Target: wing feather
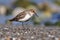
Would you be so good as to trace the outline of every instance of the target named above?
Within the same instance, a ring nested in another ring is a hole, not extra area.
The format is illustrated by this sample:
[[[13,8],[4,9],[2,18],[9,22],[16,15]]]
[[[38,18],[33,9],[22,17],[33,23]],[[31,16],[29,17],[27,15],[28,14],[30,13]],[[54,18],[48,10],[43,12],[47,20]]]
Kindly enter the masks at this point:
[[[11,21],[18,21],[20,19],[24,18],[26,14],[24,10],[23,12],[19,13],[17,16],[10,20]]]

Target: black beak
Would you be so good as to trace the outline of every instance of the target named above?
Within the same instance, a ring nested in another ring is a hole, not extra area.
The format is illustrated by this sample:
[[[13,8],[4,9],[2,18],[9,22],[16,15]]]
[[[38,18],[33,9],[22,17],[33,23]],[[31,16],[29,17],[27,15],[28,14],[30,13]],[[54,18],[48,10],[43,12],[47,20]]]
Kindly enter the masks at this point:
[[[38,17],[39,17],[37,14],[37,13],[34,14]]]

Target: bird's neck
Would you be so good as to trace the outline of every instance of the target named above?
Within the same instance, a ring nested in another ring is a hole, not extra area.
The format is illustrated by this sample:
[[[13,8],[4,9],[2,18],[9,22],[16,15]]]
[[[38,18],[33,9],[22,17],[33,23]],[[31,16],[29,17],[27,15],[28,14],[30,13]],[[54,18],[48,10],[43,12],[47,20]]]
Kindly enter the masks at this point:
[[[29,12],[30,16],[31,15],[35,14],[33,12]]]
[[[29,11],[26,13],[29,14],[31,17],[34,13],[30,11]]]

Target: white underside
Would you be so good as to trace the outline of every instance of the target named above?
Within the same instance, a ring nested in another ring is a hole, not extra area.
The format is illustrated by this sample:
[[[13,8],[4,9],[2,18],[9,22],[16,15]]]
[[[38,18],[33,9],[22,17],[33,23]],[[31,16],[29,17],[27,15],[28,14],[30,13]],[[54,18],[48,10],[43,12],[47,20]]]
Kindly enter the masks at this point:
[[[33,13],[32,12],[28,12],[32,14],[29,14],[27,13],[25,17],[21,19],[18,20],[21,21],[25,21],[29,19],[33,16]]]

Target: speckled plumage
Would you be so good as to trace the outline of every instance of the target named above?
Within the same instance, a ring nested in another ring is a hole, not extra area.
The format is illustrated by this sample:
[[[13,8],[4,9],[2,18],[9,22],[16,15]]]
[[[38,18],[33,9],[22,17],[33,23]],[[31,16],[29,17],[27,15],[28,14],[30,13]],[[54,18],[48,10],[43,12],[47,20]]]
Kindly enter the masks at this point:
[[[33,15],[34,14],[34,10],[30,9],[32,10],[27,10],[20,13],[15,17],[12,19],[8,21],[26,21],[30,19]]]

